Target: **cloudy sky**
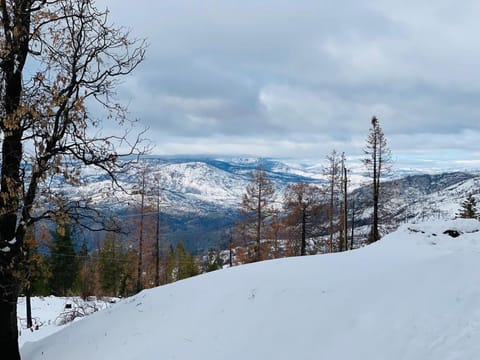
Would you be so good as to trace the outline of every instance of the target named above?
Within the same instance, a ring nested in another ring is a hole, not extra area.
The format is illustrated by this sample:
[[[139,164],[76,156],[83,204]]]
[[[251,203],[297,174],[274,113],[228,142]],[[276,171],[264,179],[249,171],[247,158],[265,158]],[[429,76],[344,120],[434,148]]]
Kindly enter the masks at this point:
[[[476,0],[455,1],[373,0],[135,0],[102,0],[99,4],[107,5],[115,22],[129,27],[136,36],[148,38],[149,46],[146,60],[118,91],[121,99],[130,104],[131,113],[149,127],[149,138],[155,142],[155,154],[232,154],[308,158],[322,158],[334,148],[352,157],[361,154],[373,114],[379,118],[395,158],[399,161],[418,165],[434,163],[476,165],[480,155],[480,2]]]

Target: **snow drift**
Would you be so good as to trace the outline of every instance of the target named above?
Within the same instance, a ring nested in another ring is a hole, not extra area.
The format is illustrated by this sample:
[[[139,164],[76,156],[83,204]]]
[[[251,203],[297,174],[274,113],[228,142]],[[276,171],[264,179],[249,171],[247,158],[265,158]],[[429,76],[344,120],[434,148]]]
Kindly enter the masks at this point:
[[[373,245],[345,253],[276,260],[219,271],[143,292],[116,305],[75,323],[40,341],[26,343],[22,348],[23,360],[46,359],[50,360],[101,359],[110,360],[132,359],[181,359],[289,359],[315,360],[322,359],[409,359],[427,360],[479,359],[480,353],[480,223],[475,220],[455,220],[455,221],[407,225]],[[443,232],[456,229],[461,235],[455,239]]]

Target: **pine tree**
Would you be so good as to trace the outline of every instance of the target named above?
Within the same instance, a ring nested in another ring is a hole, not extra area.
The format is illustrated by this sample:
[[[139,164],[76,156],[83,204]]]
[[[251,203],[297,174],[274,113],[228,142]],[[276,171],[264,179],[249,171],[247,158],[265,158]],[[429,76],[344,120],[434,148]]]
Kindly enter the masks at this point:
[[[27,264],[32,295],[37,296],[47,296],[51,294],[51,292],[49,284],[51,276],[49,254],[46,253],[45,249],[40,249],[41,246],[47,244],[50,239],[51,232],[44,226],[40,226],[37,232],[36,226],[31,226],[26,235],[25,243],[28,247],[27,251],[28,255]]]
[[[176,247],[175,254],[176,252],[176,258],[178,271],[177,280],[182,280],[193,276],[198,275],[199,272],[193,256],[184,248],[183,242],[179,242]]]
[[[101,287],[104,293],[111,296],[119,296],[120,283],[122,278],[122,270],[123,256],[120,245],[118,242],[114,233],[107,233],[103,241],[103,243],[99,253],[99,278]]]
[[[88,248],[86,241],[83,241],[82,245],[77,255],[78,266],[79,270],[76,282],[78,291],[79,291],[82,298],[85,299],[89,296],[95,295],[97,282],[96,275],[96,265],[91,257],[89,253]]]
[[[210,250],[207,255],[207,257],[204,266],[205,272],[209,272],[218,270],[222,268],[223,262],[218,251],[212,250]]]
[[[125,297],[135,294],[137,285],[136,280],[137,267],[138,259],[138,253],[134,246],[128,246],[126,250],[124,251],[122,259],[123,259],[121,270],[119,292],[118,290],[120,296]]]
[[[72,238],[70,225],[61,223],[56,226],[57,227],[56,231],[52,234],[53,236],[50,246],[50,268],[52,276],[50,280],[50,287],[54,295],[61,296],[66,296],[71,289],[77,276],[78,269],[77,258]]]
[[[462,202],[461,207],[458,214],[457,215],[458,218],[473,219],[478,219],[479,216],[477,211],[477,207],[476,200],[473,194],[469,194],[466,199]]]

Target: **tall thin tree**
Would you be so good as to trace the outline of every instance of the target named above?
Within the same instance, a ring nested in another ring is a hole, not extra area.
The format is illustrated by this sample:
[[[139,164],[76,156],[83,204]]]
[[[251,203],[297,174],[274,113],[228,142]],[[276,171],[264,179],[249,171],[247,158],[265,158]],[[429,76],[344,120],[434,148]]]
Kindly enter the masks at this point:
[[[250,183],[247,187],[245,192],[240,210],[244,218],[245,224],[252,234],[255,245],[254,261],[258,261],[262,259],[261,248],[261,242],[264,231],[266,219],[273,214],[273,208],[272,206],[275,200],[275,190],[273,182],[269,179],[263,166],[258,166],[251,174],[251,178]]]
[[[159,179],[156,179],[157,194],[156,195],[156,213],[155,246],[155,286],[160,286],[160,204],[161,192],[160,183]]]
[[[371,122],[371,126],[364,152],[366,156],[363,161],[372,179],[372,205],[373,209],[372,214],[372,222],[370,231],[368,237],[368,242],[372,243],[380,239],[379,222],[380,218],[379,210],[382,199],[381,196],[381,179],[391,171],[391,152],[387,144],[386,138],[378,120],[377,117],[373,116]]]
[[[348,250],[348,180],[346,164],[346,159],[344,154],[342,154],[341,167],[341,171],[342,175],[341,179],[342,187],[342,208],[341,231],[341,235],[339,239],[339,251],[343,251]]]
[[[338,208],[339,196],[341,193],[341,165],[342,159],[339,153],[334,149],[327,157],[327,164],[323,169],[323,173],[327,180],[325,193],[327,194],[328,202],[327,208],[328,224],[328,232],[329,236],[328,241],[328,252],[334,252],[334,238],[336,233],[339,232],[338,223],[338,216],[340,212]]]

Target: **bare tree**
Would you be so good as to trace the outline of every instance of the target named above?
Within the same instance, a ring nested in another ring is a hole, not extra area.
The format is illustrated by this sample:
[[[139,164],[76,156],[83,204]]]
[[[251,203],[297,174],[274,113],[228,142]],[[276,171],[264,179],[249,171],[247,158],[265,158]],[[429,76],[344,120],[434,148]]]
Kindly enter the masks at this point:
[[[363,161],[372,179],[372,204],[373,208],[372,217],[372,226],[368,238],[368,242],[372,243],[380,239],[379,224],[379,211],[382,199],[381,198],[381,179],[391,171],[391,153],[387,143],[386,138],[377,118],[373,115],[371,122],[371,126],[364,152],[366,156]]]
[[[135,166],[138,178],[131,194],[138,205],[135,206],[132,221],[132,232],[136,233],[138,254],[137,261],[137,270],[136,291],[139,292],[144,289],[160,282],[160,250],[159,246],[160,234],[159,212],[160,204],[160,179],[154,177],[152,166],[146,161],[139,161]],[[153,279],[151,275],[155,276]]]
[[[160,215],[160,202],[161,194],[160,181],[158,177],[155,180],[156,189],[157,191],[155,195],[156,197],[156,208],[155,231],[155,251],[154,255],[155,261],[155,286],[159,287],[160,283]]]
[[[264,231],[266,219],[273,214],[273,210],[272,206],[275,200],[275,189],[273,183],[268,177],[263,167],[259,165],[251,174],[251,182],[247,187],[243,199],[240,211],[244,217],[245,224],[248,225],[249,232],[252,236],[255,243],[255,249],[254,260],[257,261],[261,260],[261,242]]]
[[[145,45],[143,40],[132,40],[127,32],[110,24],[107,17],[108,12],[97,9],[93,0],[0,0],[0,129],[1,151],[0,196],[0,345],[3,357],[14,360],[19,359],[16,307],[20,281],[18,274],[23,262],[23,241],[27,227],[36,221],[54,216],[56,203],[51,201],[53,194],[47,190],[54,176],[73,184],[78,183],[78,164],[95,166],[110,175],[114,185],[116,172],[121,171],[119,157],[137,152],[139,143],[138,135],[130,139],[126,110],[122,105],[114,101],[113,92],[120,79],[134,70],[144,57]],[[104,118],[117,122],[125,129],[125,133],[116,135],[104,135],[100,126]],[[98,102],[106,114],[92,114],[87,107]],[[87,202],[77,201],[68,208],[72,210],[87,206]],[[117,153],[119,147],[131,149],[124,154]],[[29,71],[24,70],[28,59]]]
[[[337,221],[339,214],[339,196],[341,192],[341,175],[342,177],[341,168],[342,158],[338,152],[334,149],[327,157],[327,165],[322,169],[327,181],[326,186],[327,202],[328,230],[329,237],[328,242],[328,252],[334,252],[334,236],[339,230],[338,226],[339,222]]]
[[[298,237],[300,234],[300,255],[302,256],[306,255],[306,240],[308,236],[312,236],[315,228],[315,215],[319,208],[320,189],[315,185],[304,183],[295,183],[288,186],[285,194],[284,207],[287,213],[286,222],[287,226],[291,229],[293,228]]]
[[[138,232],[138,255],[137,270],[136,291],[140,292],[143,288],[142,280],[144,255],[144,236],[145,214],[147,210],[145,202],[145,199],[147,195],[147,173],[148,169],[145,163],[140,170],[140,181],[138,185],[139,187],[137,192],[140,196],[140,216]]]
[[[339,240],[339,245],[338,250],[343,251],[348,250],[348,181],[346,163],[346,159],[344,154],[342,154],[341,159],[341,192],[342,196],[341,209],[341,224]]]

